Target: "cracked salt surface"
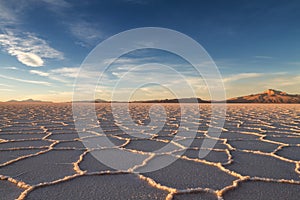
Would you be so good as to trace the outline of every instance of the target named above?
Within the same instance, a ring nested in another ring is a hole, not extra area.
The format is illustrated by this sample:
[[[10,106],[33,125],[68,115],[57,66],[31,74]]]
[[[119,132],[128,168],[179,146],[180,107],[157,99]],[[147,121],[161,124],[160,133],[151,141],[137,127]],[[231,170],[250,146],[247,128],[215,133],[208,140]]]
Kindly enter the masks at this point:
[[[96,128],[92,126],[85,131],[83,139],[79,137],[75,129],[72,114],[72,104],[29,104],[1,103],[0,111],[0,199],[149,199],[226,199],[299,199],[300,181],[300,105],[289,105],[241,104],[227,105],[227,113],[226,122],[219,139],[214,133],[207,133],[211,114],[209,105],[200,104],[201,113],[198,125],[197,137],[193,142],[191,133],[189,129],[179,136],[177,134],[180,123],[180,104],[161,104],[166,108],[167,120],[162,130],[156,133],[157,127],[151,127],[151,133],[145,132],[139,132],[136,126],[116,122],[113,118],[109,104],[97,104],[96,109],[99,122],[104,134],[97,133]],[[150,123],[148,112],[151,104],[131,104],[131,116],[139,125],[146,125]],[[114,159],[118,160],[119,153],[129,159],[121,165],[122,171],[113,169],[96,160],[93,156],[110,159],[113,165]],[[204,138],[208,138],[217,144],[205,158],[198,158],[199,151]],[[166,167],[153,172],[146,172],[154,165],[159,165],[164,160],[176,161]],[[102,136],[107,136],[116,147],[104,147],[101,143]],[[171,144],[167,151],[152,153],[167,144]],[[126,129],[135,131],[135,135],[129,135],[122,131]],[[196,116],[195,110],[189,110],[190,117]],[[88,150],[82,143],[93,144]],[[100,141],[98,145],[92,141]]]
[[[86,175],[82,176],[66,181],[59,183],[37,188],[30,193],[29,194],[26,199],[30,200],[41,199],[107,199],[126,199],[141,200],[154,199],[161,200],[165,199],[168,194],[168,192],[152,187],[145,182],[140,179],[134,174],[111,174],[107,173],[102,175]],[[85,187],[85,190],[81,189]]]

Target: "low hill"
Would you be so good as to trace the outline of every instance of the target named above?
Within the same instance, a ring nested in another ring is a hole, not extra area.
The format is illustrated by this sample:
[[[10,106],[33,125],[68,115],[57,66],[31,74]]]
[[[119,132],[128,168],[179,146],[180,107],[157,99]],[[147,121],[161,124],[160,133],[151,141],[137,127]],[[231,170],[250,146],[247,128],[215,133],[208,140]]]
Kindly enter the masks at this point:
[[[138,101],[134,101],[131,103],[180,103],[178,102],[183,103],[196,103],[194,102],[203,103],[209,103],[210,101],[203,100],[199,98],[182,98],[180,99],[170,99],[156,100],[152,100]]]
[[[19,100],[21,101],[17,100],[12,100],[6,101],[11,103],[15,102],[30,103],[51,103],[51,101],[47,101],[35,100],[31,99],[28,99],[24,100]]]
[[[227,103],[300,103],[300,95],[296,94],[288,94],[285,92],[284,92],[277,90],[272,89],[268,89],[262,93],[254,94],[232,98],[227,100]]]

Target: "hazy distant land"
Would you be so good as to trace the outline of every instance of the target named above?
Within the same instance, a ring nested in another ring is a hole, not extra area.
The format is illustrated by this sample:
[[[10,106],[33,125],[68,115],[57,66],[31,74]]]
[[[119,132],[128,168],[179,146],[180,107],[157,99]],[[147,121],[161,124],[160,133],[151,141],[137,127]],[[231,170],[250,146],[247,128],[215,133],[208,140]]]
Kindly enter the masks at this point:
[[[228,99],[227,98],[226,103],[300,103],[300,95],[296,94],[295,95],[291,94],[288,94],[284,92],[272,89],[269,89],[261,93],[238,97]],[[214,101],[204,100],[200,98],[194,99],[196,98],[185,98],[181,99],[172,99],[158,100],[140,101],[136,101],[134,102],[151,103],[176,103],[180,102],[184,103],[188,103],[197,101],[198,103],[225,102],[225,101]]]
[[[200,98],[192,98],[170,99],[162,99],[158,100],[156,99],[150,100],[132,101],[129,103],[180,103],[192,103],[196,102],[201,103],[212,103],[210,102],[219,103],[224,103],[222,102],[231,103],[300,103],[300,94],[288,94],[288,93],[277,90],[271,89],[269,89],[261,93],[256,94],[252,94],[244,96],[230,98],[225,101],[208,100],[204,100]],[[52,103],[49,101],[44,101],[38,100],[28,99],[20,101],[16,100],[11,100],[6,102],[8,102],[39,103]],[[101,103],[110,103],[111,101],[108,101],[100,99],[95,99],[97,100],[88,100],[76,101],[79,102],[86,103],[90,102]],[[113,101],[114,102],[118,102],[123,103],[120,101]]]
[[[45,101],[39,100],[28,99],[24,100],[10,100],[6,102],[13,103],[53,103],[50,101]]]

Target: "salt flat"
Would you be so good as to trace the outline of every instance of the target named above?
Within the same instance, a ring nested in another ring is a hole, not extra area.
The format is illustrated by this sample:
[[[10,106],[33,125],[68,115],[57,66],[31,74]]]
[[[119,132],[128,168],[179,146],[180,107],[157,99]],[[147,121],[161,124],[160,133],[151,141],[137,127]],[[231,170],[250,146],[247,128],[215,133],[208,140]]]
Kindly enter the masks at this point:
[[[201,112],[197,130],[189,130],[181,126],[180,116],[181,112],[179,104],[162,104],[166,110],[167,118],[161,130],[154,126],[148,131],[141,131],[138,126],[151,123],[148,112],[152,104],[130,104],[130,115],[137,125],[121,123],[113,117],[109,104],[96,104],[96,111],[99,125],[104,132],[98,133],[96,127],[90,126],[86,129],[83,135],[78,135],[72,116],[72,105],[64,103],[58,104],[50,103],[36,104],[0,103],[0,199],[144,199],[276,199],[300,199],[300,104],[228,104],[225,124],[219,139],[215,134],[207,132],[210,120],[211,113],[209,104],[199,104]],[[98,161],[94,156],[99,157],[117,162],[120,156],[127,158],[127,162],[122,163],[122,169],[114,169]],[[205,138],[216,143],[214,147],[210,149],[210,153],[204,158],[198,158],[199,151],[204,150],[201,146]],[[164,168],[151,172],[146,171],[152,166],[157,165],[167,160],[176,161]],[[104,137],[109,139],[115,147],[106,146],[101,143]],[[194,119],[197,113],[193,110],[188,110],[189,116]],[[177,135],[179,127],[184,129],[183,134]],[[159,151],[164,145],[169,145],[166,151]],[[196,131],[195,139],[192,135],[192,131]],[[124,130],[130,130],[132,134],[128,134]],[[161,115],[156,115],[157,119],[161,119]],[[183,119],[188,124],[189,119]]]

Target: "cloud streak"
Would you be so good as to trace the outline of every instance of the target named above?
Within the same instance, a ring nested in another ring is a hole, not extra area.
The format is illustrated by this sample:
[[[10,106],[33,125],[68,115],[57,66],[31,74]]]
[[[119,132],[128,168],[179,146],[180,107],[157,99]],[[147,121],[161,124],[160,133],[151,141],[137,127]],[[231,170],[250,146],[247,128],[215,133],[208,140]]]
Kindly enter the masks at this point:
[[[54,69],[50,71],[50,74],[54,75],[58,75],[71,78],[76,78],[80,69],[78,68],[72,68],[64,67],[62,68]]]
[[[253,57],[256,57],[254,58],[263,59],[272,59],[274,58],[270,56],[258,55]]]
[[[74,80],[77,76],[80,69],[81,68],[63,67],[61,68],[53,69],[46,72],[38,70],[30,70],[29,72],[32,74],[37,75],[42,77],[46,77],[52,80],[58,81],[59,82],[64,83],[70,86],[70,85]],[[83,76],[83,74],[80,75]],[[86,77],[88,77],[87,75]]]
[[[50,86],[51,84],[51,83],[43,81],[37,81],[33,80],[21,79],[9,76],[1,75],[0,73],[0,78],[2,78],[15,81],[26,83],[33,84],[37,84],[41,85]]]
[[[225,82],[225,83],[237,81],[243,79],[255,78],[263,76],[263,74],[259,73],[238,73],[240,74],[236,74],[226,77],[227,78],[223,78],[223,82]]]
[[[3,67],[3,69],[10,70],[18,70],[18,68],[13,66],[9,66],[11,67]]]
[[[49,73],[36,70],[30,70],[29,72],[32,74],[36,74],[43,77],[48,77],[49,75]]]

